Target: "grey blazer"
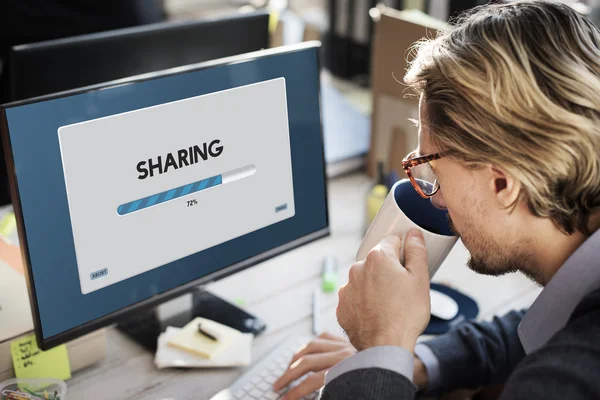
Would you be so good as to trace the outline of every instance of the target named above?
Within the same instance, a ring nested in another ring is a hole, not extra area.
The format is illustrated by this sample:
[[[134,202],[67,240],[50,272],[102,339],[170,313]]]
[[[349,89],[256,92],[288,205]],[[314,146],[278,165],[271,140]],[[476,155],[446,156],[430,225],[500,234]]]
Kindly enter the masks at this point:
[[[469,322],[449,333],[427,343],[438,359],[445,379],[442,387],[437,394],[446,393],[459,388],[474,388],[501,383],[505,384],[501,399],[545,400],[600,399],[600,290],[595,290],[580,301],[564,327],[560,330],[541,348],[526,356],[516,331],[524,312],[513,312],[489,322]],[[411,381],[404,376],[386,369],[376,368],[364,368],[348,372],[337,377],[323,388],[320,398],[324,400],[357,399],[399,400],[412,399],[417,396],[417,390]]]

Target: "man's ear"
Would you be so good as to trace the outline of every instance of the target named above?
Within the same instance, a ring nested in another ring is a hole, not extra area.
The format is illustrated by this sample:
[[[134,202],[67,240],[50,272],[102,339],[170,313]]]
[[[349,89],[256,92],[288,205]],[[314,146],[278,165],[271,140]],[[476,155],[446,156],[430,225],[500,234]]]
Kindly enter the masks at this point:
[[[506,208],[514,204],[518,199],[521,189],[521,183],[511,175],[501,169],[494,166],[490,166],[490,188],[494,196],[501,207]]]

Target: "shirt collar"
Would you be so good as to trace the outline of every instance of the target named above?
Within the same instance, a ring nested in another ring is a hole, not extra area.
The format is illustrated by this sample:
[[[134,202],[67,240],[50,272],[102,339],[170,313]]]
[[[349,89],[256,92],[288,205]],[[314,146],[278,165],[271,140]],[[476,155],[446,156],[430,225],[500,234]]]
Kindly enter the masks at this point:
[[[550,338],[566,325],[571,314],[584,297],[595,289],[600,288],[600,228],[586,240],[566,261],[547,284],[523,318],[518,328],[519,338],[527,355],[546,345]]]

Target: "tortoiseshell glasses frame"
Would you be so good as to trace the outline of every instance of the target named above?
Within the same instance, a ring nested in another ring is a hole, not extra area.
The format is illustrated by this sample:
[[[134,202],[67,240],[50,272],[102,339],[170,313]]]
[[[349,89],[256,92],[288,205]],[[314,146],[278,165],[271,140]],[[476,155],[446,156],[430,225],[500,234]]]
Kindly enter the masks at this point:
[[[424,198],[429,198],[436,194],[439,189],[439,184],[436,178],[434,182],[426,182],[431,185],[432,185],[433,189],[431,193],[426,193],[417,180],[418,178],[411,172],[412,168],[425,164],[443,157],[442,153],[436,153],[415,157],[416,153],[416,150],[408,154],[402,161],[402,167],[409,178],[413,186],[420,196]],[[431,165],[427,166],[431,169]],[[430,171],[433,175],[433,170]]]

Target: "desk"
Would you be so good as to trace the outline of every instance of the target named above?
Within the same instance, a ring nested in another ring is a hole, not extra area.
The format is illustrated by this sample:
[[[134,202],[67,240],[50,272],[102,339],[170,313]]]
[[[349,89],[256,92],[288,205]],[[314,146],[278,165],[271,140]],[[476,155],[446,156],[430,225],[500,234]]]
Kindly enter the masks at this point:
[[[210,285],[208,289],[226,299],[245,298],[247,310],[265,319],[269,329],[254,341],[253,358],[257,361],[275,344],[290,334],[311,334],[311,297],[313,288],[319,285],[322,261],[324,254],[333,254],[338,258],[340,282],[344,283],[363,234],[364,200],[371,183],[365,174],[358,173],[329,181],[329,197],[331,236],[296,249]],[[75,374],[68,382],[68,399],[84,399],[153,399],[157,400],[178,399],[207,399],[231,383],[242,373],[243,369],[157,370],[153,364],[153,356],[112,327],[107,330],[108,350],[106,359],[94,366]],[[459,241],[434,278],[435,282],[449,284],[475,298],[480,305],[480,318],[487,319],[493,315],[515,308],[527,307],[541,290],[521,274],[513,274],[500,277],[479,276],[464,266],[469,254]],[[322,298],[322,328],[337,333],[342,333],[335,317],[337,294],[324,294]]]

